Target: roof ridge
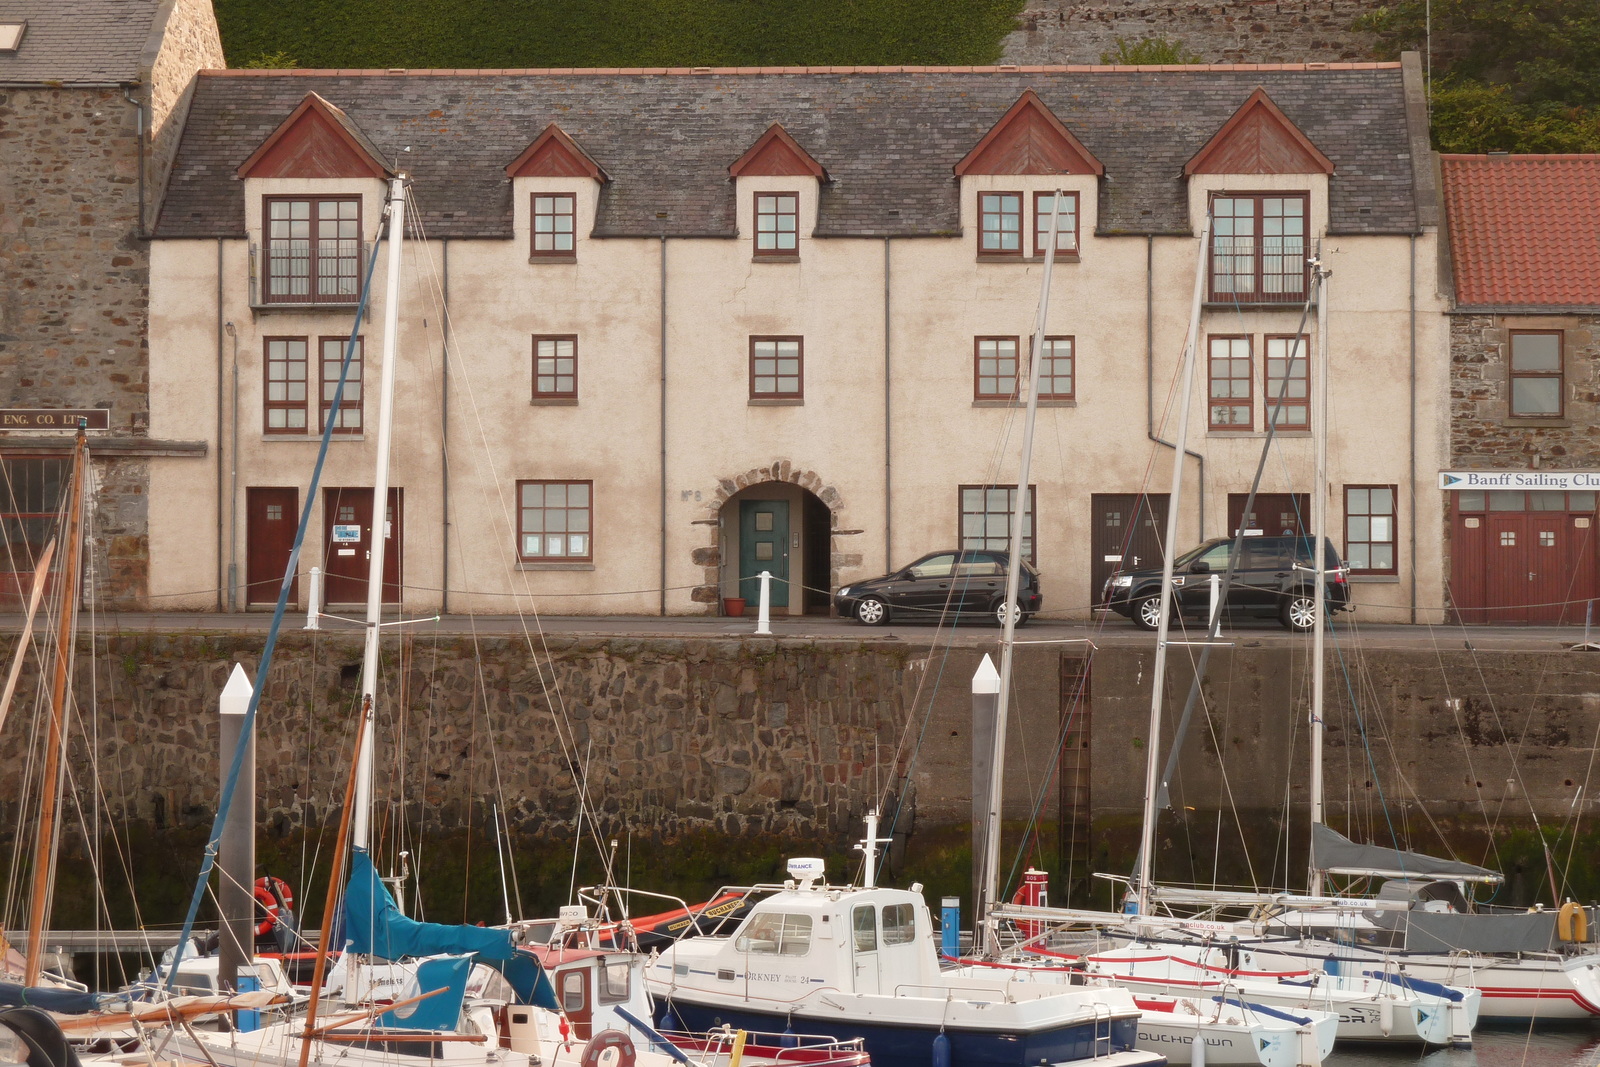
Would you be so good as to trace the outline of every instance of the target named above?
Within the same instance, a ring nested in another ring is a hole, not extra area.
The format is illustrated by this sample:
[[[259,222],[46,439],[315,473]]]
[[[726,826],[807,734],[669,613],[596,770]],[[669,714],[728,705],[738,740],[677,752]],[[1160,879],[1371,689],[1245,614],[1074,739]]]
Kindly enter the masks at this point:
[[[199,73],[217,77],[280,77],[313,76],[323,77],[444,76],[663,76],[811,74],[962,73],[979,74],[1129,72],[1312,72],[1401,69],[1399,62],[1370,62],[1328,63],[1306,62],[1266,64],[1111,65],[955,65],[847,66],[667,67],[533,68],[373,68],[211,69]]]

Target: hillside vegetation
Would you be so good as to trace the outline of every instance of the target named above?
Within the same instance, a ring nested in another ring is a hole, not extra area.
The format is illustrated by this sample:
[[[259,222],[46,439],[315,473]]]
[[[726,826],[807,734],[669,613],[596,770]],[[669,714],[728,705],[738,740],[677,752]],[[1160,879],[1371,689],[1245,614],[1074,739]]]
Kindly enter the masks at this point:
[[[1013,29],[1024,0],[522,0],[299,0],[269,4],[258,0],[214,0],[229,65],[314,68],[489,68],[814,65],[984,65],[999,60],[1002,38]]]

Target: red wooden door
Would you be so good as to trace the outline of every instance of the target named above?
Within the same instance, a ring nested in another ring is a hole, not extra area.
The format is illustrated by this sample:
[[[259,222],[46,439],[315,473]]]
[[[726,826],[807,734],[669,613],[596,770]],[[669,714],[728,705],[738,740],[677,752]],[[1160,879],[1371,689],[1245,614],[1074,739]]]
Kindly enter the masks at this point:
[[[1488,512],[1485,517],[1484,580],[1485,599],[1483,621],[1489,623],[1524,623],[1530,620],[1529,596],[1531,583],[1529,547],[1530,514],[1523,512]]]
[[[324,604],[365,605],[373,534],[372,488],[329,488],[324,491]],[[402,490],[395,487],[390,489],[383,580],[383,604],[400,604],[403,542]]]
[[[1590,537],[1592,524],[1586,516],[1573,516],[1564,511],[1528,512],[1528,587],[1529,622],[1575,624],[1584,621],[1586,602],[1593,592],[1593,545]]]
[[[298,490],[293,487],[249,487],[246,491],[246,575],[245,608],[275,607],[292,550],[299,519]],[[296,574],[288,605],[291,609],[299,607],[299,582]]]

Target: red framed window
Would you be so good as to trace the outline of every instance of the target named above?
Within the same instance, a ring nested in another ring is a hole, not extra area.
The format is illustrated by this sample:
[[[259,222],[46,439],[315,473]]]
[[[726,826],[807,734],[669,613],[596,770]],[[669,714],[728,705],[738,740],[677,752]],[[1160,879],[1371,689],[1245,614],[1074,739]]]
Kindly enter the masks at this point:
[[[264,431],[269,434],[305,434],[307,429],[308,383],[308,364],[307,341],[304,337],[267,337],[265,341],[264,373],[265,377],[264,414]]]
[[[1512,330],[1509,335],[1510,395],[1508,413],[1511,417],[1560,418],[1564,411],[1563,331],[1530,331]]]
[[[1307,261],[1308,195],[1303,193],[1223,193],[1212,196],[1212,253],[1210,257],[1210,299],[1215,302],[1244,303],[1299,303],[1305,299],[1310,279]]]
[[[760,192],[754,194],[755,228],[755,255],[760,256],[792,256],[797,254],[798,206],[798,194],[791,192],[766,193]]]
[[[358,300],[361,268],[360,198],[308,198],[268,197],[264,202],[266,236],[263,303],[349,303]]]
[[[577,339],[575,335],[553,335],[533,337],[533,398],[538,399],[576,399]]]
[[[803,399],[803,339],[799,337],[750,337],[750,398],[754,400],[781,399]]]
[[[1012,520],[1015,508],[1017,487],[1013,485],[964,485],[959,487],[959,517],[960,547],[964,549],[984,549],[1004,552],[1009,550]],[[1021,543],[1023,557],[1031,563],[1037,564],[1034,533],[1037,496],[1036,486],[1029,486]]]
[[[533,193],[532,198],[532,255],[536,257],[572,257],[575,253],[575,193]]]
[[[1353,573],[1383,574],[1397,574],[1397,493],[1395,485],[1357,485],[1344,488],[1345,514],[1345,560]]]
[[[520,560],[531,562],[584,562],[593,560],[592,532],[593,528],[592,481],[523,480],[518,482],[518,551]]]
[[[980,238],[979,253],[986,256],[999,255],[1020,257],[1022,253],[1022,194],[1018,192],[985,192],[979,194]]]
[[[1048,336],[1042,341],[1039,392],[1039,400],[1070,400],[1075,398],[1075,342],[1072,336]]]
[[[345,383],[333,432],[337,434],[360,434],[363,430],[363,338],[356,337],[348,374]],[[325,429],[339,383],[346,347],[350,343],[348,337],[322,337],[320,341],[321,395],[319,430]]]
[[[1058,224],[1056,249],[1058,256],[1076,255],[1078,251],[1078,194],[1074,192],[1063,192]],[[1055,193],[1034,193],[1034,231],[1033,254],[1042,257],[1048,244],[1049,232],[1055,207]]]
[[[1253,401],[1252,344],[1249,336],[1209,336],[1208,341],[1209,369],[1209,429],[1221,431],[1248,431],[1253,429]]]
[[[1268,335],[1265,339],[1264,425],[1270,425],[1275,409],[1278,413],[1276,424],[1280,430],[1309,430],[1309,338],[1304,335]]]
[[[1018,396],[1019,338],[1014,337],[976,337],[974,347],[974,399],[979,400],[1013,400]]]

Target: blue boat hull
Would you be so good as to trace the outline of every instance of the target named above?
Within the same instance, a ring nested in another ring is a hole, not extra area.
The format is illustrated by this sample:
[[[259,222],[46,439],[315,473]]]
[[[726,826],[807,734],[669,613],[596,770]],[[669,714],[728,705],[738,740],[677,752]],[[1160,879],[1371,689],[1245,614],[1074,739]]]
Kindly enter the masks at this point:
[[[841,1039],[863,1038],[874,1067],[930,1067],[935,1039],[941,1031],[936,1027],[898,1026],[853,1022],[847,1019],[824,1019],[808,1016],[796,1017],[722,1005],[708,1006],[677,997],[665,1002],[685,1030],[702,1031],[726,1024],[737,1029],[778,1033],[791,1029],[797,1032],[822,1034]],[[1132,1050],[1136,1041],[1138,1020],[1134,1018],[1060,1026],[1034,1033],[947,1029],[943,1031],[950,1040],[951,1063],[960,1067],[1033,1067],[1092,1058],[1097,1050],[1104,1054],[1109,1027],[1110,1051]]]

